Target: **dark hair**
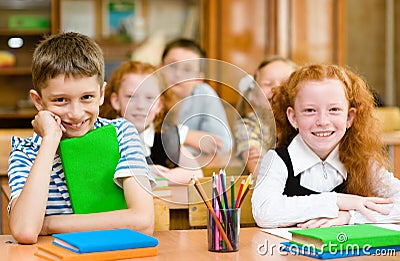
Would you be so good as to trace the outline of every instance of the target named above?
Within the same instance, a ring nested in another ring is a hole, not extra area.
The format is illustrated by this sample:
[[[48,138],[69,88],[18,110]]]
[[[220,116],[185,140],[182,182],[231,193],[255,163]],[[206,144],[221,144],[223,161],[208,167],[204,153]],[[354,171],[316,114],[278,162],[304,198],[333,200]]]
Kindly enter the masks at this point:
[[[170,51],[175,48],[181,48],[186,49],[192,51],[200,56],[200,58],[206,58],[206,52],[201,48],[199,44],[192,40],[184,38],[179,38],[167,43],[167,44],[162,54],[162,62],[163,62],[165,58]]]

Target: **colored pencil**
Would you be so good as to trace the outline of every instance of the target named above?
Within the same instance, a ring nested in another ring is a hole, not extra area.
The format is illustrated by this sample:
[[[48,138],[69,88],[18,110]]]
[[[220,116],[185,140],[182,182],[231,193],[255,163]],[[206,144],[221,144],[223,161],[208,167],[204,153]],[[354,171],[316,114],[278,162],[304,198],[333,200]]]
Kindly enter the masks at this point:
[[[216,203],[216,207],[218,207],[218,209],[224,209],[223,206],[222,201],[221,203],[221,198],[218,196],[219,192],[217,186],[217,184],[213,184],[213,190],[215,190],[217,205]],[[222,216],[222,220],[225,220],[225,216],[224,212],[221,211]],[[214,208],[214,209],[217,213],[216,208]]]
[[[246,179],[246,181],[244,187],[242,191],[242,194],[241,196],[242,198],[243,194],[249,185],[249,184],[252,179],[252,173],[250,173]]]
[[[236,208],[238,208],[239,204],[242,191],[245,184],[245,180],[242,180],[241,185],[240,185],[236,200],[235,207]]]
[[[203,200],[210,212],[213,217],[215,222],[218,227],[219,231],[221,234],[229,250],[233,251],[233,248],[221,224],[221,223],[211,205],[206,194],[203,189],[197,177],[193,177],[192,180],[193,185],[198,187],[198,190],[202,195]]]
[[[248,192],[252,186],[253,182],[253,180],[251,180],[245,191],[240,199],[239,205],[239,209],[245,199],[246,196]]]
[[[218,250],[219,250],[219,237],[218,228],[217,228],[215,223],[214,220],[211,220],[212,238],[212,248]],[[212,181],[213,190],[212,191],[212,206],[215,211],[216,211],[218,207],[217,198],[217,192],[215,188],[216,184],[216,179],[215,172],[213,172]]]
[[[228,200],[226,192],[226,177],[221,167],[220,172],[220,177],[222,189],[222,195],[225,209],[229,209]]]
[[[235,198],[234,183],[234,178],[232,175],[231,177],[230,183],[231,187],[231,207],[234,208],[235,206]]]

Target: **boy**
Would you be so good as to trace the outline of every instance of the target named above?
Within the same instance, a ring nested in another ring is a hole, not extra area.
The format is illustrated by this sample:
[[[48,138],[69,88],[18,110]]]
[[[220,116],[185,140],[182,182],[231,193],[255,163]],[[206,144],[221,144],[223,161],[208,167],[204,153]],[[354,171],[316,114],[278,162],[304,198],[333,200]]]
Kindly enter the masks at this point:
[[[30,96],[39,112],[32,122],[34,136],[27,139],[13,138],[8,171],[11,194],[9,209],[10,220],[9,224],[13,236],[18,242],[30,244],[36,242],[39,235],[68,232],[119,228],[126,227],[149,234],[153,233],[154,214],[152,196],[148,191],[155,182],[149,171],[141,148],[139,136],[134,126],[124,119],[110,120],[99,118],[99,106],[103,103],[105,86],[104,77],[104,60],[101,49],[91,38],[78,33],[68,32],[51,36],[41,42],[33,53],[32,78],[34,89],[30,91]],[[114,180],[123,190],[128,209],[92,214],[73,214],[58,149],[60,139],[83,136],[91,130],[111,123],[116,127],[121,156],[114,175]]]

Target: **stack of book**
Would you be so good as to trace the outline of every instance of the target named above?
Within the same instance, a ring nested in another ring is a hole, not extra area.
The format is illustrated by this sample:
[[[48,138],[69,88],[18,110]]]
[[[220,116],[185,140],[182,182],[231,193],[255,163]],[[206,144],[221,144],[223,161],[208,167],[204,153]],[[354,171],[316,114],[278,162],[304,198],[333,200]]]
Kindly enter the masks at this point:
[[[156,198],[167,198],[172,197],[172,192],[168,182],[168,179],[166,178],[160,177],[156,177],[156,185],[153,189],[153,196]]]
[[[66,261],[85,260],[116,260],[141,257],[157,256],[158,250],[158,240],[151,236],[129,229],[113,229],[111,230],[103,230],[54,234],[52,243],[38,243],[35,255],[48,260],[62,260]]]
[[[367,255],[389,255],[396,256],[396,251],[400,251],[400,235],[399,226],[391,224],[386,225],[359,224],[361,225],[336,226],[334,227],[302,229],[288,230],[292,235],[291,241],[282,243],[283,249],[295,255],[303,255],[320,259],[338,258],[343,257]]]

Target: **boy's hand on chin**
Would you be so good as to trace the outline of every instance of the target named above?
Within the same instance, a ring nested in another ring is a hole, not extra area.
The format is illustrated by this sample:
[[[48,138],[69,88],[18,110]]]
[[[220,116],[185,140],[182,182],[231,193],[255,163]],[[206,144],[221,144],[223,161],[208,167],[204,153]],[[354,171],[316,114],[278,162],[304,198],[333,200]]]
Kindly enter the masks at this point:
[[[65,132],[65,127],[61,124],[61,120],[60,117],[49,111],[43,110],[38,112],[38,113],[32,121],[32,125],[34,130],[37,134],[43,138],[48,136],[51,137],[56,137],[60,139],[61,139],[63,132]]]

